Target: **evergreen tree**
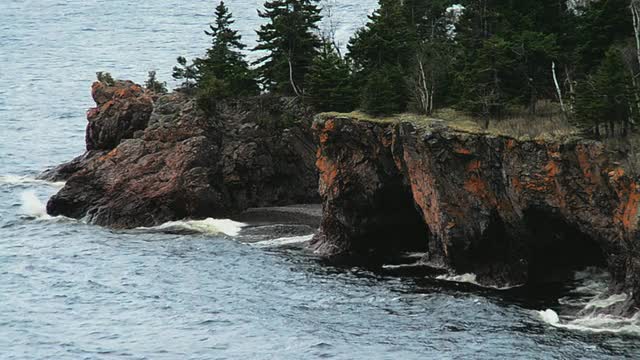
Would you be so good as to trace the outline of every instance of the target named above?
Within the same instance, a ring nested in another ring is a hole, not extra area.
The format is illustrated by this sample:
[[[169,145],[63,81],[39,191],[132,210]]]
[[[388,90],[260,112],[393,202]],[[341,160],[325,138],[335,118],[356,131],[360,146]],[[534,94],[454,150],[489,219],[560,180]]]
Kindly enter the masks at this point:
[[[205,31],[205,34],[211,37],[212,45],[208,50],[205,57],[194,61],[201,80],[211,84],[210,78],[215,78],[225,83],[229,93],[240,95],[246,95],[258,93],[257,85],[241,51],[246,47],[241,41],[241,35],[230,27],[236,22],[232,19],[232,15],[222,0],[215,10],[215,21],[210,27],[210,31]]]
[[[322,50],[314,60],[309,73],[307,81],[308,96],[314,106],[320,111],[331,111],[348,112],[353,110],[357,104],[356,97],[356,92],[351,77],[349,66],[345,60],[340,57],[329,39],[324,39]]]
[[[317,23],[321,20],[320,9],[316,4],[319,0],[269,0],[264,4],[265,10],[259,12],[259,16],[268,20],[257,32],[258,36],[258,44],[253,50],[263,51],[267,53],[256,61],[261,82],[265,89],[275,92],[285,94],[302,95],[305,87],[305,78],[321,43],[316,33]]]
[[[397,0],[379,0],[379,8],[369,17],[369,21],[364,28],[358,30],[348,44],[349,56],[353,61],[355,69],[365,75],[381,67],[391,65],[398,65],[406,69],[409,65],[414,54],[417,37],[413,28],[406,20],[403,6]]]
[[[367,113],[376,116],[382,116],[401,112],[405,110],[408,97],[406,89],[402,84],[404,83],[404,76],[403,71],[400,66],[385,65],[377,69],[380,71],[373,71],[368,76],[362,92],[362,109]]]
[[[182,89],[191,92],[195,92],[202,109],[208,112],[214,112],[218,100],[232,96],[244,96],[257,94],[259,90],[257,84],[241,50],[246,47],[241,41],[241,37],[236,30],[231,28],[234,22],[231,14],[222,0],[215,10],[215,18],[214,23],[210,25],[210,31],[205,31],[205,34],[211,37],[212,46],[208,50],[203,58],[196,58],[190,65],[185,57],[177,58],[178,64],[173,70],[173,78],[183,81],[181,85]]]
[[[414,28],[407,21],[403,6],[397,0],[379,0],[380,7],[369,17],[369,21],[366,26],[358,31],[348,44],[349,57],[353,62],[356,84],[364,89],[363,110],[382,115],[386,110],[396,112],[405,110],[408,100],[406,83],[404,78],[413,62],[417,38]],[[376,99],[381,100],[380,94],[390,95],[385,101],[392,100],[396,103],[385,106],[376,103]],[[378,92],[375,88],[376,84],[383,86]]]
[[[148,78],[145,83],[145,87],[150,90],[158,94],[165,94],[168,92],[166,84],[166,82],[161,82],[157,80],[157,76],[156,71],[149,71],[148,74]]]
[[[181,90],[189,92],[196,88],[199,78],[199,73],[195,64],[189,64],[188,60],[184,56],[179,56],[176,61],[177,61],[178,65],[174,66],[172,76],[174,79],[183,81],[180,85]]]
[[[626,135],[629,130],[631,116],[636,112],[630,75],[626,69],[618,48],[612,47],[606,52],[605,57],[592,76],[587,77],[579,83],[575,105],[576,111],[575,115],[577,124],[587,132],[591,133],[598,137],[605,131],[609,136],[615,136],[617,127],[619,133]]]

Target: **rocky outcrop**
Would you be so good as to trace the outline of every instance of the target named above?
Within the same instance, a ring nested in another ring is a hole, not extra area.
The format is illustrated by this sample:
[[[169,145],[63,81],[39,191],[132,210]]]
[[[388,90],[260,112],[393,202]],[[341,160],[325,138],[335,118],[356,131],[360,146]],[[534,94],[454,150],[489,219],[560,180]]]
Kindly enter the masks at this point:
[[[640,184],[612,159],[602,143],[577,139],[562,141],[526,140],[453,130],[440,121],[425,121],[420,123],[359,121],[351,118],[323,116],[313,124],[321,142],[317,154],[317,165],[320,171],[320,191],[323,202],[323,217],[321,230],[314,240],[316,252],[331,258],[378,262],[386,255],[400,251],[426,251],[423,263],[461,273],[475,273],[482,284],[504,286],[547,280],[568,270],[591,265],[607,266],[612,274],[611,292],[626,291],[633,295],[622,311],[630,311],[640,298],[640,260],[638,224],[638,210],[640,203]]]
[[[132,82],[119,81],[113,86],[95,82],[91,92],[98,106],[88,111],[88,123],[86,136],[87,154],[42,175],[46,178],[67,181],[63,189],[49,200],[47,207],[48,214],[87,219],[91,223],[119,228],[157,225],[167,221],[186,218],[225,217],[251,207],[317,202],[317,174],[314,164],[315,143],[309,130],[309,117],[305,109],[286,99],[262,97],[223,105],[217,116],[206,116],[196,105],[192,98],[178,92],[158,97]],[[289,126],[273,126],[281,118],[300,119]]]

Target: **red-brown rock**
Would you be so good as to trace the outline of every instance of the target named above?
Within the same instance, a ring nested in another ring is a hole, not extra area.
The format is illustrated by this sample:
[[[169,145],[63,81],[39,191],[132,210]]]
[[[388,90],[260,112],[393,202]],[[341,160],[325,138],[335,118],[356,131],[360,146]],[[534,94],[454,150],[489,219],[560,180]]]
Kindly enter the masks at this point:
[[[636,179],[610,159],[602,142],[576,139],[562,142],[517,139],[456,131],[437,121],[419,126],[408,123],[375,123],[346,118],[322,117],[313,124],[321,141],[316,160],[320,173],[320,190],[324,209],[322,227],[314,242],[317,252],[327,257],[377,260],[395,250],[421,250],[427,252],[424,262],[460,273],[476,273],[480,283],[496,286],[514,285],[550,279],[566,270],[592,265],[606,265],[612,274],[611,291],[624,290],[633,294],[633,300],[626,304],[625,312],[640,299],[638,209],[640,202],[640,187]]]

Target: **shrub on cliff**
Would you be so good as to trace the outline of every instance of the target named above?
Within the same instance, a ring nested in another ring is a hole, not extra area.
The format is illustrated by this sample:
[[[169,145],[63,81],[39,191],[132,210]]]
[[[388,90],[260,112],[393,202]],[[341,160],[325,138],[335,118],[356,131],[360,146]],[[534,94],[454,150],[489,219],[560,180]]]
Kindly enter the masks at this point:
[[[357,101],[356,92],[352,80],[349,66],[345,60],[340,57],[331,42],[325,39],[321,53],[313,61],[307,81],[307,94],[310,101],[317,110],[325,112],[328,111],[351,112],[356,107]]]
[[[149,90],[158,94],[165,94],[168,92],[166,84],[166,82],[161,82],[157,80],[156,71],[149,71],[148,73],[148,77],[145,83],[145,87]]]
[[[108,72],[103,72],[101,71],[96,73],[97,80],[102,83],[106,85],[111,86],[115,85],[115,81],[111,74]]]
[[[197,68],[192,62],[190,65],[185,57],[179,56],[177,60],[178,65],[174,66],[172,76],[174,79],[182,81],[180,85],[179,89],[186,92],[190,92],[197,87],[198,81],[200,77]]]
[[[266,24],[262,25],[258,31],[258,44],[253,50],[265,51],[266,55],[259,58],[254,64],[259,65],[257,70],[263,87],[267,90],[281,94],[300,96],[304,93],[306,76],[321,45],[320,39],[316,33],[317,23],[321,20],[320,9],[317,5],[318,0],[269,0],[264,4],[265,10],[259,12],[259,16],[267,20]]]

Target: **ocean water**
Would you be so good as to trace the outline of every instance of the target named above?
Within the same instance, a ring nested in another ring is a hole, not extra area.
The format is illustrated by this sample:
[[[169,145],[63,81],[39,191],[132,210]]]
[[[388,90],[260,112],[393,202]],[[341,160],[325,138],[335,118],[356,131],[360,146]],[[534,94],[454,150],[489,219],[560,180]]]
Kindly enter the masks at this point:
[[[44,201],[62,185],[33,180],[41,170],[82,153],[86,109],[93,105],[88,91],[96,71],[109,71],[118,77],[143,81],[148,70],[157,70],[160,78],[168,80],[176,55],[198,56],[208,44],[203,31],[215,3],[201,0],[2,0],[0,7],[0,359],[422,359],[571,358],[610,359],[640,357],[640,332],[637,320],[575,314],[577,310],[593,309],[625,299],[625,294],[594,300],[604,289],[607,275],[596,269],[576,273],[574,282],[535,289],[485,289],[475,285],[473,273],[437,278],[399,277],[392,271],[373,272],[357,268],[335,268],[323,263],[304,248],[310,234],[249,236],[248,226],[224,219],[172,223],[149,229],[115,231],[64,218],[51,218],[44,213]],[[377,1],[336,0],[334,10],[337,34],[343,45],[354,29],[362,25]],[[227,0],[248,43],[252,44],[261,0]]]

